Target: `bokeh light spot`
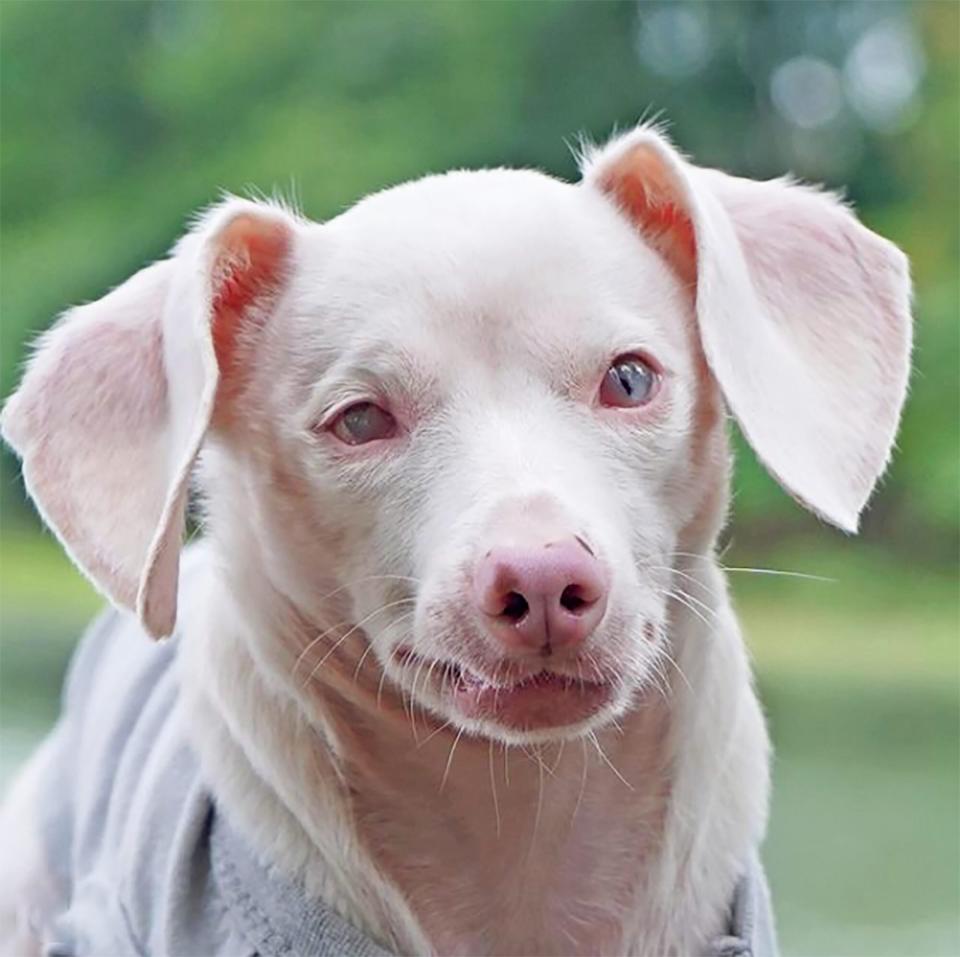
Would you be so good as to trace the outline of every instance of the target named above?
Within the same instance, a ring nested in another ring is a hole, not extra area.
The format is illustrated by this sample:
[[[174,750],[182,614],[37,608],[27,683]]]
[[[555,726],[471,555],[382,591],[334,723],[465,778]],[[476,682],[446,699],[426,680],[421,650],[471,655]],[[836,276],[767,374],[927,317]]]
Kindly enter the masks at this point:
[[[804,129],[814,129],[825,125],[837,117],[843,106],[843,95],[838,70],[824,60],[809,56],[799,56],[786,61],[774,71],[770,81],[770,90],[773,103],[784,118],[794,125]]]

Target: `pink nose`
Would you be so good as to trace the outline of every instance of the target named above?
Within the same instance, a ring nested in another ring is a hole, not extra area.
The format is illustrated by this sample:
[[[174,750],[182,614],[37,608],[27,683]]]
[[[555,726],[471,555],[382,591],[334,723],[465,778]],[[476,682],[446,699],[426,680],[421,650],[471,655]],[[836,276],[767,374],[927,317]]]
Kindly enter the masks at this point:
[[[489,632],[510,653],[537,652],[544,655],[576,648],[592,633],[602,619],[606,606],[608,590],[606,576],[600,563],[581,539],[572,538],[535,548],[502,546],[493,549],[479,562],[474,575],[474,598],[483,615]]]

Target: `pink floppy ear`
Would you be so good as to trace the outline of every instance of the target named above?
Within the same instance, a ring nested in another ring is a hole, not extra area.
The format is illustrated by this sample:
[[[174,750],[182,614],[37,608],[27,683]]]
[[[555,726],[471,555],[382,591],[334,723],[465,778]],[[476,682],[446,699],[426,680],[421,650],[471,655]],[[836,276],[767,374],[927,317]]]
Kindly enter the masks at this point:
[[[784,180],[756,182],[691,165],[656,131],[639,127],[584,158],[584,186],[607,193],[685,280],[695,286],[698,329],[708,363],[748,441],[775,478],[808,508],[849,533],[857,530],[859,515],[888,460],[906,393],[911,342],[910,283],[907,260],[897,247],[868,230],[834,196]]]
[[[261,320],[287,275],[296,222],[279,208],[230,198],[205,215],[167,259],[148,266],[97,302],[69,310],[41,340],[17,391],[6,403],[0,423],[4,437],[22,458],[27,489],[75,562],[113,602],[137,612],[152,637],[170,635],[176,620],[178,568],[190,473],[220,397],[239,374],[235,347],[241,325]]]

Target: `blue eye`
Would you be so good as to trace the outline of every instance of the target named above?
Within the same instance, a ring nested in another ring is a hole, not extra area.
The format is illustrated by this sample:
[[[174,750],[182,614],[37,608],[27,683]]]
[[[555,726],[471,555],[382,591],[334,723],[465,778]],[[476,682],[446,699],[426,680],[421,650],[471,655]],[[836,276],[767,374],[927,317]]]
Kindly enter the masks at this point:
[[[627,408],[639,407],[649,402],[658,390],[660,376],[648,362],[639,356],[625,355],[617,358],[609,368],[600,387],[599,396],[601,404],[612,407]]]

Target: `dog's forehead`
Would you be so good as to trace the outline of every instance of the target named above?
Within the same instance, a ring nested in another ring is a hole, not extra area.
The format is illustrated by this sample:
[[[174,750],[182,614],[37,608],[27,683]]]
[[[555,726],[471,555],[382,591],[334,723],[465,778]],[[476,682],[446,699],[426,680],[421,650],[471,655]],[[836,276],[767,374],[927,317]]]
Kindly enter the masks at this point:
[[[329,332],[347,349],[351,338],[388,340],[415,350],[482,356],[501,355],[527,342],[540,351],[604,348],[634,323],[642,335],[654,334],[663,317],[675,317],[679,296],[677,280],[610,202],[595,192],[530,171],[490,170],[432,176],[375,194],[317,230],[314,249],[306,250],[297,307],[300,314],[326,315],[335,326]]]

